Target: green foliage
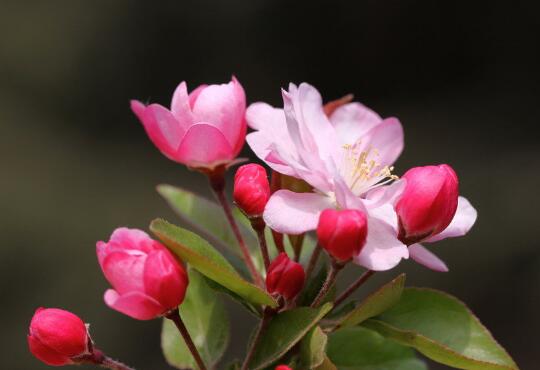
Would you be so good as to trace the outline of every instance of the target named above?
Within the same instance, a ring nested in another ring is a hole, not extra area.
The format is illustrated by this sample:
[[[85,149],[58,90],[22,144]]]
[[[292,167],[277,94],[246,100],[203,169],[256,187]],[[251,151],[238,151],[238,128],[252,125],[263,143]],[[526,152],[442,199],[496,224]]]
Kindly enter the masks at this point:
[[[306,369],[312,369],[317,368],[322,365],[326,357],[326,353],[327,337],[320,327],[316,325],[303,339],[300,346],[300,354],[301,368]]]
[[[330,360],[334,364],[341,370],[423,370],[427,369],[426,365],[420,360],[416,356],[413,350],[385,338],[376,332],[362,327],[350,327],[331,334],[329,337],[327,353]]]
[[[250,365],[251,370],[261,369],[270,365],[279,359],[298,342],[330,311],[332,304],[328,303],[318,308],[302,307],[280,313],[276,315],[272,318],[257,347]]]
[[[189,276],[190,282],[184,301],[180,307],[180,314],[198,350],[206,365],[211,368],[216,364],[225,352],[229,339],[229,320],[224,306],[214,291],[208,285],[205,277],[193,269],[189,269]],[[164,319],[161,337],[162,348],[165,358],[170,365],[180,369],[197,369],[196,363],[173,322],[168,319]]]
[[[368,319],[384,312],[399,302],[401,296],[405,285],[405,274],[400,275],[371,294],[365,299],[353,310],[337,323],[339,327],[348,327],[355,326]]]
[[[226,259],[206,241],[199,236],[187,230],[171,224],[161,219],[156,219],[151,223],[150,228],[153,233],[174,253],[181,259],[210,279],[223,286],[249,302],[256,304],[265,305],[276,307],[277,303],[266,291],[244,280]]]
[[[416,288],[408,288],[403,291],[402,297],[398,304],[374,319],[367,320],[363,325],[377,332],[402,344],[413,347],[431,359],[446,365],[462,369],[517,369],[517,366],[503,348],[497,343],[489,332],[466,306],[454,297],[436,290]]]

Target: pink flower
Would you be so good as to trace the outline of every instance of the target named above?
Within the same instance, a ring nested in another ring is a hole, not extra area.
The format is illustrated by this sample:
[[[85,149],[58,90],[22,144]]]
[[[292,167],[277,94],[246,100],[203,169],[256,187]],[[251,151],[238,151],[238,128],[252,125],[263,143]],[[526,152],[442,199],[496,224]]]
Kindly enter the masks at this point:
[[[262,166],[255,164],[247,164],[238,168],[238,169],[235,175],[233,196],[236,204],[244,213],[250,217],[256,217],[261,216],[270,196],[270,187],[267,176],[266,170]]]
[[[448,271],[446,264],[431,252],[417,242],[433,242],[449,237],[461,236],[467,233],[476,221],[477,212],[465,198],[459,196],[458,187],[458,177],[452,168],[447,165],[434,166],[416,167],[406,172],[403,177],[406,181],[406,186],[403,192],[396,202],[395,207],[399,221],[399,237],[405,244],[410,245],[409,249],[410,255],[415,261],[427,267],[437,271]]]
[[[106,278],[114,288],[106,291],[104,298],[108,306],[135,319],[148,320],[159,316],[180,305],[183,301],[188,283],[188,277],[183,267],[173,255],[160,243],[151,239],[145,232],[136,229],[118,228],[113,233],[108,243],[101,241],[97,243],[97,254],[99,263]]]
[[[51,308],[38,308],[35,313],[31,321],[29,331],[27,338],[30,351],[34,356],[48,365],[55,366],[60,366],[74,363],[75,358],[86,355],[90,353],[89,348],[90,338],[85,323],[77,316],[70,312],[61,309]]]
[[[339,261],[348,261],[359,254],[366,241],[368,232],[367,225],[367,218],[363,212],[356,210],[344,210],[326,209],[321,213],[317,229],[317,235],[319,242],[326,251],[334,258]]]
[[[293,370],[293,369],[286,365],[280,365],[276,366],[275,370]]]
[[[286,190],[276,191],[269,200],[263,216],[268,226],[281,233],[299,234],[316,228],[321,211],[327,208],[356,209],[365,213],[368,221],[368,234],[365,246],[354,262],[373,270],[384,270],[392,268],[403,258],[408,258],[408,248],[397,239],[397,218],[392,203],[403,189],[404,183],[399,181],[389,186],[382,186],[396,179],[392,172],[392,165],[403,149],[403,132],[400,122],[395,118],[384,119],[368,108],[358,103],[348,103],[337,107],[329,117],[325,116],[321,96],[314,87],[304,83],[298,87],[293,84],[289,84],[289,91],[283,91],[284,109],[274,108],[264,103],[251,104],[246,113],[248,124],[256,131],[247,135],[247,142],[259,158],[265,161],[275,171],[304,180],[315,189],[309,193],[297,193]]]
[[[244,90],[238,81],[233,77],[231,83],[219,85],[202,85],[198,87],[188,95],[186,82],[180,83],[173,95],[170,110],[158,104],[151,104],[147,106],[136,100],[131,101],[131,108],[142,123],[150,139],[167,158],[194,168],[204,168],[212,170],[217,166],[229,163],[235,159],[243,146],[246,132],[245,113],[246,106]]]
[[[299,293],[303,286],[305,281],[305,273],[302,265],[291,260],[286,253],[280,253],[269,266],[266,281],[267,291],[272,294],[281,294],[285,299],[289,300],[295,297]]]

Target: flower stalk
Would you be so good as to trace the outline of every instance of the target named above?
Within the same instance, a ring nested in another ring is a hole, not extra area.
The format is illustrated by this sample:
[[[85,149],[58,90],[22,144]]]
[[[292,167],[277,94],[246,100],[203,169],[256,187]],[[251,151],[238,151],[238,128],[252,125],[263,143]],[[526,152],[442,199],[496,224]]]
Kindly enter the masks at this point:
[[[330,271],[317,296],[314,300],[311,305],[312,308],[317,308],[321,303],[335,283],[338,274],[343,268],[345,264],[332,260],[332,264],[330,270]]]
[[[265,268],[265,271],[267,271],[270,264],[270,259],[265,234],[265,229],[266,225],[262,217],[250,218],[252,228],[256,231],[262,256]]]
[[[361,286],[372,276],[376,273],[372,270],[367,270],[354,282],[343,292],[336,298],[334,302],[333,309],[340,305],[346,299]]]
[[[237,224],[233,217],[231,209],[224,193],[225,185],[225,179],[224,174],[225,168],[223,167],[215,170],[208,174],[210,185],[216,197],[224,212],[228,222],[239,245],[243,258],[255,284],[262,287],[263,286],[263,281],[255,266],[251,256],[240,232]]]
[[[168,313],[165,317],[170,320],[174,322],[184,340],[196,363],[200,370],[206,370],[206,367],[192,339],[187,329],[180,316],[178,309],[174,309]]]
[[[242,365],[241,370],[249,370],[249,365],[254,355],[258,345],[263,335],[269,324],[271,319],[275,312],[275,311],[267,307],[264,311],[263,316],[254,337],[245,359]]]

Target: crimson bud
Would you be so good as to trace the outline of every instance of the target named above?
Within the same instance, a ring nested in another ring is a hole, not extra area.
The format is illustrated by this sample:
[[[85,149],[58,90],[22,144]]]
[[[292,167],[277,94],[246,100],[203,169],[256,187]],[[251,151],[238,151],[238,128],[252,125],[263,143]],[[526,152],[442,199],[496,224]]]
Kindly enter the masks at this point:
[[[406,186],[395,207],[399,222],[399,238],[404,244],[411,245],[441,232],[450,224],[457,210],[459,190],[457,175],[450,166],[444,164],[436,166],[415,167],[407,171],[402,178],[406,179]]]
[[[46,364],[52,366],[61,366],[75,363],[75,358],[90,354],[89,343],[91,342],[85,323],[77,316],[70,312],[61,309],[51,308],[38,308],[35,313],[31,321],[27,338],[30,351],[34,356]]]
[[[233,196],[236,204],[244,213],[250,217],[256,217],[261,216],[270,197],[270,186],[267,177],[266,170],[260,165],[251,163],[239,167],[235,175]]]
[[[272,294],[276,293],[282,295],[285,299],[289,300],[295,297],[303,287],[305,279],[305,273],[302,265],[291,260],[286,253],[280,253],[269,266],[266,279],[266,284],[268,292]]]
[[[367,233],[368,232],[366,215],[361,211],[349,209],[345,210],[326,209],[321,213],[317,229],[317,234],[319,242],[326,251],[335,259],[339,261],[347,261],[359,254],[366,241]]]

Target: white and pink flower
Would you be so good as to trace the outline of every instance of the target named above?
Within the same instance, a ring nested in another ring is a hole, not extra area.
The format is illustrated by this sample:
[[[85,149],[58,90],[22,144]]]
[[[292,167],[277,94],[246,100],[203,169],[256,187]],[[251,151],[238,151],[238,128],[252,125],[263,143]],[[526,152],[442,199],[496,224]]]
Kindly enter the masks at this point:
[[[318,91],[309,84],[303,83],[298,86],[290,83],[288,91],[283,91],[284,109],[274,108],[264,103],[255,103],[249,106],[246,113],[247,124],[256,131],[249,134],[246,139],[255,154],[277,172],[302,179],[315,189],[310,193],[297,193],[287,190],[280,190],[273,194],[267,205],[263,216],[268,226],[281,233],[298,234],[316,229],[321,211],[327,208],[356,209],[364,212],[368,219],[368,234],[366,244],[359,255],[354,258],[356,263],[372,270],[387,270],[397,265],[401,259],[409,257],[409,248],[398,239],[398,221],[394,206],[406,186],[406,180],[399,180],[392,174],[393,164],[403,150],[404,144],[402,125],[397,118],[382,118],[375,112],[359,103],[350,103],[339,106],[328,118],[324,113],[322,99]],[[428,251],[415,246],[411,252],[417,250]],[[475,221],[470,219],[466,222],[471,225]],[[461,218],[459,211],[455,218]],[[422,257],[414,260],[422,262]]]

